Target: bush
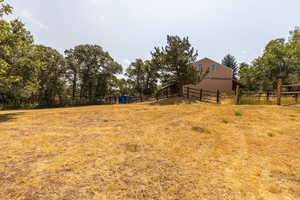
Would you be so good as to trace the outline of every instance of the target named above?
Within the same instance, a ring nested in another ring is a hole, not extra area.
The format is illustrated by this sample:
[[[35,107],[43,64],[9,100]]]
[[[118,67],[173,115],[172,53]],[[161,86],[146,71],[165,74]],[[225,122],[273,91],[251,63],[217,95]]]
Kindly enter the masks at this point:
[[[269,132],[268,135],[269,137],[273,137],[275,135],[273,133]]]
[[[222,122],[226,124],[230,123],[229,122],[228,120],[223,119]]]
[[[237,116],[242,116],[242,114],[238,111],[234,111],[234,115]]]

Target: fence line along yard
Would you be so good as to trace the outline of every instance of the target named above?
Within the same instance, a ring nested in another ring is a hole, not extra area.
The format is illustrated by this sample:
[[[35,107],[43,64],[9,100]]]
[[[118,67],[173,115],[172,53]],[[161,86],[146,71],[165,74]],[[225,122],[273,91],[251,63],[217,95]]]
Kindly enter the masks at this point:
[[[184,87],[183,94],[184,92],[184,97],[189,98],[195,98],[200,100],[201,101],[213,103],[217,103],[217,104],[221,103],[221,95],[219,90],[215,91],[206,90],[202,89],[188,87]]]
[[[202,89],[187,87],[183,87],[183,97],[190,99],[190,98],[194,98],[199,100],[200,101],[214,103],[221,103],[221,92],[220,94],[219,90],[215,91],[211,91]],[[175,89],[171,86],[167,86],[158,91],[156,95],[156,99],[158,100],[168,98],[176,97],[181,96],[178,94],[178,90]]]
[[[278,84],[277,90],[273,91],[264,91],[260,92],[250,91],[245,91],[241,89],[240,89],[238,85],[236,89],[235,100],[235,104],[258,104],[285,105],[289,105],[296,104],[300,103],[299,99],[300,93],[300,83],[296,83],[287,85],[282,85],[282,80],[278,80]]]
[[[278,95],[279,93],[278,99],[278,103],[279,105],[284,104],[296,104],[300,103],[299,99],[300,93],[300,83],[293,83],[288,85],[284,85],[282,84],[282,80],[279,80],[278,83]],[[290,102],[285,102],[286,99],[285,96],[293,100]]]
[[[173,85],[169,85],[171,86],[167,86],[161,89],[157,92],[155,97],[156,97],[157,100],[170,98],[175,97],[179,97],[179,94],[175,91],[177,90],[173,88]]]
[[[219,90],[215,91],[211,91],[192,87],[183,87],[183,97],[190,99],[190,98],[194,98],[204,102],[217,103],[217,104],[221,103],[221,98],[225,99],[227,98],[234,99],[234,104],[238,105],[239,104],[256,104],[279,105],[291,105],[300,103],[300,83],[294,83],[286,85],[282,85],[282,80],[278,80],[278,86],[276,90],[272,91],[249,91],[242,89],[237,84],[235,95],[229,95],[221,94]],[[178,88],[174,88],[173,86],[166,86],[157,92],[156,96],[156,100],[180,96],[178,93]]]

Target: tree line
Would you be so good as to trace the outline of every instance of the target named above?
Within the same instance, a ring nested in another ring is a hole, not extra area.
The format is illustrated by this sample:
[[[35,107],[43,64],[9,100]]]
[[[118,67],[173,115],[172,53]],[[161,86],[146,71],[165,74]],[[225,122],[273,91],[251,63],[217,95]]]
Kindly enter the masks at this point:
[[[239,82],[244,89],[251,91],[274,91],[277,87],[278,79],[282,79],[284,85],[295,83],[300,83],[300,28],[296,26],[294,30],[290,31],[288,39],[280,38],[272,40],[267,44],[263,51],[262,55],[255,59],[250,63],[243,62],[239,64],[234,56],[230,55],[225,56],[221,63],[224,65],[233,68],[233,79]]]
[[[35,44],[32,35],[20,20],[16,20],[8,21],[3,19],[3,16],[12,13],[12,7],[4,2],[4,0],[0,0],[1,5],[0,8],[0,69],[0,102],[5,105],[21,106],[22,105],[35,105],[44,106],[72,104],[88,104],[95,103],[97,99],[110,93],[117,81],[116,75],[122,73],[122,66],[113,59],[108,52],[104,51],[102,47],[97,45],[79,45],[71,49],[65,51],[65,55],[63,55],[53,48]]]
[[[125,77],[119,78],[123,71],[123,67],[111,57],[111,55],[100,46],[88,44],[75,46],[71,49],[65,50],[63,55],[53,48],[35,44],[31,33],[20,20],[5,20],[2,16],[11,14],[13,8],[2,0],[0,2],[0,104],[7,106],[40,106],[96,104],[100,102],[105,96],[130,95],[137,96],[142,99],[153,96],[161,86],[176,85],[181,95],[183,85],[196,83],[202,80],[209,71],[200,72],[194,66],[199,53],[192,47],[187,37],[181,38],[177,36],[167,36],[167,44],[163,47],[155,47],[151,54],[151,58],[147,60],[137,59],[131,63],[124,73]],[[298,27],[290,33],[288,41],[282,38],[270,41],[265,48],[262,56],[249,63],[238,63],[234,56],[226,55],[221,63],[233,69],[233,79],[249,90],[272,90],[276,88],[277,79],[281,78],[285,83],[300,82],[300,31]]]
[[[114,95],[131,95],[138,96],[142,99],[145,97],[153,96],[161,84],[177,84],[180,89],[184,84],[195,83],[201,80],[203,73],[196,70],[193,66],[198,54],[190,44],[188,38],[181,39],[177,36],[167,36],[168,43],[166,47],[159,48],[157,47],[151,52],[152,58],[148,60],[137,59],[131,63],[125,73],[125,78],[117,78],[123,71],[122,66],[118,63],[99,45],[78,45],[71,49],[65,50],[63,55],[53,48],[34,44],[34,40],[32,35],[22,22],[18,19],[10,21],[5,20],[3,16],[12,13],[12,7],[0,0],[1,5],[0,12],[0,27],[1,31],[0,36],[0,103],[5,106],[23,106],[27,105],[36,106],[41,106],[91,104],[99,103],[103,97]]]
[[[298,26],[292,31],[290,31],[290,35],[288,39],[280,38],[272,40],[268,43],[264,49],[262,56],[255,59],[251,64],[243,63],[240,65],[239,80],[247,89],[252,90],[258,90],[262,91],[273,90],[277,87],[277,83],[278,79],[282,79],[283,84],[300,83],[300,30]]]

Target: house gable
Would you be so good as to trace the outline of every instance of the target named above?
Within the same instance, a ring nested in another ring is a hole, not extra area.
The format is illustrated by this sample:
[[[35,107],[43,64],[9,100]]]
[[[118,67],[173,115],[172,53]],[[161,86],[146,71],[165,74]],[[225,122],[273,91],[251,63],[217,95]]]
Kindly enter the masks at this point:
[[[209,72],[206,76],[205,78],[208,79],[214,79],[227,80],[231,80],[232,78],[233,70],[230,68],[219,63],[208,58],[204,58],[194,63],[195,67],[199,69],[199,71],[201,66],[201,70],[204,71],[209,70]]]

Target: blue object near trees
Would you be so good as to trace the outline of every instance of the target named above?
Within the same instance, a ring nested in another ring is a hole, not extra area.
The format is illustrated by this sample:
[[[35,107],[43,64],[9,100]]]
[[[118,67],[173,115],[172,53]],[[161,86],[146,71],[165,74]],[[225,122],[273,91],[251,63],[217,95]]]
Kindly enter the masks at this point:
[[[124,96],[119,96],[119,103],[122,104],[132,103],[137,101],[139,99],[137,97],[126,95],[122,95]]]

